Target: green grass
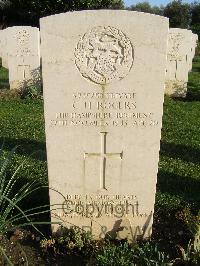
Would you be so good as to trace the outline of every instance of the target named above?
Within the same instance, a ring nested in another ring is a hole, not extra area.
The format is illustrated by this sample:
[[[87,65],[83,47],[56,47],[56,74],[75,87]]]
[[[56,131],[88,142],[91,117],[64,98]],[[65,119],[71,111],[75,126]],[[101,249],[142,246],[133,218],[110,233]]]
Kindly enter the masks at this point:
[[[188,95],[186,99],[182,100],[173,99],[165,97],[162,135],[156,199],[156,209],[166,212],[189,205],[195,214],[200,208],[200,57],[196,57],[193,64],[193,72],[189,73],[188,91]],[[19,146],[15,155],[13,164],[9,167],[11,172],[27,157],[27,162],[19,173],[24,179],[33,179],[37,178],[41,183],[47,183],[47,170],[43,106],[43,100],[0,100],[0,143],[5,142],[4,147],[7,152],[17,145]],[[0,75],[4,75],[5,80],[7,79],[5,69],[0,68]],[[43,197],[44,201],[48,201],[48,195],[41,195],[41,198],[36,197],[39,201]],[[2,83],[2,78],[0,79],[0,87]]]
[[[182,101],[175,101],[166,97],[164,109],[163,125],[161,145],[159,170],[158,179],[158,191],[159,191],[166,195],[168,194],[172,196],[188,202],[200,204],[200,163],[200,151],[199,147],[200,141],[200,133],[199,129],[200,121],[200,102],[196,101],[192,102]]]
[[[161,205],[178,205],[184,202],[193,205],[198,209],[200,206],[200,133],[199,127],[200,123],[200,98],[200,57],[196,57],[193,66],[193,71],[189,74],[188,91],[188,97],[183,100],[175,100],[168,97],[165,97],[162,135],[158,178],[157,191],[158,191],[157,200]]]
[[[13,100],[5,101],[2,100],[0,103],[0,143],[4,143],[4,149],[11,150],[15,146],[19,146],[16,151],[15,162],[13,167],[15,167],[19,164],[27,157],[27,162],[22,170],[21,174],[26,177],[33,178],[37,177],[39,179],[44,183],[47,179],[46,149],[45,146],[44,119],[43,114],[43,103],[40,101],[11,101]]]
[[[194,59],[193,64],[192,74],[191,72],[189,76],[188,89],[188,93],[187,98],[191,100],[196,100],[200,101],[200,56],[196,56]]]

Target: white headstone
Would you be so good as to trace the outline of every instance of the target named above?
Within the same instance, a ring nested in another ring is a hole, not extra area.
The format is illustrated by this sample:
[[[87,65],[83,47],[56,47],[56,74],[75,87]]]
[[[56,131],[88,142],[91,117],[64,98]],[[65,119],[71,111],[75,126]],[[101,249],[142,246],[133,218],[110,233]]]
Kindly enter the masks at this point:
[[[102,10],[100,11],[85,11],[61,14],[48,17],[41,19],[41,51],[43,66],[43,76],[45,107],[45,116],[49,182],[50,190],[50,201],[53,206],[51,213],[52,221],[62,221],[67,226],[75,225],[85,229],[90,229],[96,238],[100,238],[106,235],[117,234],[118,238],[125,237],[133,238],[150,236],[154,207],[158,166],[163,104],[168,26],[168,18],[138,12]],[[61,208],[55,210],[56,204]]]
[[[1,32],[0,39],[1,37],[0,46],[0,56],[2,60],[2,65],[3,67],[8,69],[8,60],[7,56],[8,58],[7,53],[7,29],[3,29],[5,30],[1,30]]]
[[[0,58],[2,58],[2,49],[3,35],[3,30],[0,30]]]
[[[10,89],[20,89],[33,84],[39,85],[40,81],[40,53],[39,44],[40,40],[39,29],[35,27],[25,26],[16,26],[7,28],[7,51],[8,57],[9,77]]]
[[[190,71],[194,54],[192,48],[194,48],[194,42],[192,38],[193,34],[190,30],[175,28],[171,28],[169,32],[168,43],[167,65],[166,70],[166,86],[165,93],[174,97],[186,97],[187,92],[188,72]]]
[[[191,33],[191,43],[190,50],[191,52],[189,58],[189,63],[188,61],[189,65],[189,71],[193,70],[192,69],[192,62],[195,55],[195,52],[198,40],[198,35],[196,34]]]

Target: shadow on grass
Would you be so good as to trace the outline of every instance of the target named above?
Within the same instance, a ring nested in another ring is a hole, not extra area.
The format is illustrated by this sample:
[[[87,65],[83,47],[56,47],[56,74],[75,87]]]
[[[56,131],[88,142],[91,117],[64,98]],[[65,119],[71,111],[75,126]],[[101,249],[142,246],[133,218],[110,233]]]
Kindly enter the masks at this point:
[[[199,84],[199,88],[196,81],[190,81],[187,83],[188,91],[187,89],[187,94],[185,98],[177,97],[172,97],[174,100],[175,101],[189,102],[194,101],[200,101],[200,86]]]
[[[188,87],[187,96],[185,100],[188,101],[200,101],[200,87],[197,87],[197,83],[193,81],[189,81],[188,83]]]
[[[34,215],[30,216],[31,220],[38,223],[36,226],[45,236],[49,235],[51,231],[50,224],[51,219],[50,216],[50,206],[49,195],[49,191],[48,187],[46,188],[42,188],[30,194],[25,200],[21,202],[20,207],[23,211],[29,210],[33,208],[38,208],[28,213],[34,213]],[[24,183],[25,179],[24,181],[23,179],[23,185]],[[44,224],[44,223],[48,223],[49,224]]]
[[[193,148],[180,144],[170,143],[166,143],[162,141],[161,140],[161,145],[160,154],[172,158],[177,158],[187,162],[198,163],[196,164],[200,163],[200,149]]]
[[[9,89],[9,85],[7,80],[3,78],[0,78],[0,90]]]
[[[13,179],[13,184],[12,188],[9,193],[9,197],[11,200],[15,198],[20,199],[24,192],[20,192],[23,187],[27,185],[26,190],[27,195],[23,199],[16,203],[17,206],[26,213],[27,217],[34,223],[36,223],[36,226],[43,234],[48,235],[50,234],[50,211],[49,190],[48,183],[44,184],[40,183],[35,176],[35,179],[30,179],[28,175],[23,175],[22,176],[20,172],[16,174],[14,181]],[[21,213],[20,217],[22,217],[17,221],[16,225],[27,223],[27,219]],[[7,183],[13,175],[13,170],[8,169],[6,172],[6,177]],[[12,217],[20,213],[17,208],[13,208]],[[34,228],[29,224],[25,228],[36,233]]]
[[[200,65],[195,65],[194,67],[193,65],[192,72],[200,72]]]
[[[160,192],[165,193],[176,196],[181,197],[184,201],[189,203],[197,207],[200,205],[200,192],[199,194],[200,188],[200,180],[195,179],[188,176],[181,176],[174,174],[176,173],[171,173],[161,170],[159,170],[158,174],[158,178],[157,187]]]
[[[189,203],[200,204],[200,179],[195,179],[189,176],[180,176],[174,173],[169,173],[161,169],[158,173],[158,189],[163,193],[167,192],[172,195],[181,197],[184,200]],[[194,148],[179,144],[161,142],[160,154],[169,157],[169,158],[180,159],[186,162],[190,162],[196,164],[200,164],[200,149]]]
[[[1,144],[4,143],[4,150],[5,150],[9,151],[13,149],[13,147],[18,146],[15,153],[20,155],[24,155],[32,158],[38,160],[45,161],[47,160],[46,155],[46,147],[45,142],[43,142],[27,139],[18,139],[6,138],[0,137],[0,142]]]
[[[200,86],[198,89],[196,83],[196,82],[189,81],[188,83],[188,87],[187,94],[185,98],[175,97],[172,98],[176,101],[188,102],[195,101],[200,101]]]

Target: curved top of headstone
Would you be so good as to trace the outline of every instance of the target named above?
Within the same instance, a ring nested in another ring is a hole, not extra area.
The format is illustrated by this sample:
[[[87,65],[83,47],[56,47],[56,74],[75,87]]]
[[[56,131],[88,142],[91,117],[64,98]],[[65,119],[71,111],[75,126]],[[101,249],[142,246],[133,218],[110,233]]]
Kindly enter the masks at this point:
[[[83,11],[56,15],[41,19],[41,46],[46,132],[49,182],[50,186],[61,193],[65,198],[50,191],[51,205],[63,206],[64,212],[59,209],[51,212],[52,220],[56,217],[60,217],[65,224],[69,223],[79,226],[91,226],[94,234],[99,238],[101,228],[104,224],[110,233],[120,220],[128,220],[134,228],[145,228],[142,238],[152,224],[152,213],[155,200],[157,166],[158,162],[163,99],[166,62],[166,51],[168,31],[168,19],[160,16],[129,11],[103,10],[97,11]],[[108,215],[104,212],[100,217],[86,217],[85,213],[77,216],[72,213],[68,216],[65,211],[65,199],[73,199],[73,205],[77,200],[85,205],[89,201],[98,206],[105,206],[107,202],[113,202],[115,207],[124,196],[128,203],[137,200],[140,206],[136,215],[132,213],[128,216],[124,213],[123,218],[116,218],[112,213]]]
[[[121,18],[122,17],[130,16],[134,16],[147,17],[152,18],[160,20],[168,21],[170,20],[166,17],[154,14],[153,14],[142,12],[127,10],[121,10],[105,9],[102,9],[98,10],[85,10],[68,12],[55,14],[53,15],[47,16],[40,18],[40,23],[46,20],[56,19],[59,18],[67,16],[79,16],[90,15],[94,14],[94,15],[98,14],[98,16],[105,15],[119,14]]]
[[[50,28],[56,29],[58,27],[62,27],[64,37],[66,32],[70,32],[77,27],[79,32],[74,51],[69,52],[74,54],[74,59],[76,67],[81,75],[81,76],[94,83],[102,85],[110,84],[114,81],[118,81],[124,79],[129,73],[134,64],[134,54],[135,40],[130,40],[135,31],[142,31],[141,26],[143,29],[148,20],[148,27],[150,31],[156,28],[157,31],[159,31],[158,25],[168,22],[167,18],[155,15],[139,12],[123,10],[89,10],[85,11],[79,11],[63,13],[41,18],[40,23],[41,27],[45,27],[49,33]],[[134,25],[136,29],[134,29],[126,22],[129,21]],[[152,41],[147,38],[146,42],[153,42]],[[84,27],[85,22],[88,26]]]
[[[193,35],[191,30],[176,28],[170,28],[169,32],[168,43],[168,60],[172,61],[177,60],[181,61],[182,60],[185,58],[186,54],[188,54],[191,46],[192,44],[191,40],[192,36]]]
[[[16,25],[18,26],[10,26],[4,29],[4,30],[16,28],[29,28],[38,29],[38,27],[29,26],[25,25],[20,25],[22,26]]]

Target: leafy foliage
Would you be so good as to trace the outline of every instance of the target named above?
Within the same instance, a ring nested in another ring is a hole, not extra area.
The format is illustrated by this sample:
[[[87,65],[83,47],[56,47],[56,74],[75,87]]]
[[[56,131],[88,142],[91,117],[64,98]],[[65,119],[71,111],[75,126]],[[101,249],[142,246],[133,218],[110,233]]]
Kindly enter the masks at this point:
[[[173,27],[182,28],[186,28],[186,29],[190,28],[192,31],[200,36],[200,3],[196,2],[195,2],[191,4],[183,3],[182,0],[173,0],[167,5],[165,7],[161,5],[162,6],[151,6],[148,1],[146,1],[140,2],[134,5],[131,5],[128,9],[130,10],[149,13],[168,17],[170,22],[170,27],[175,28]]]
[[[174,0],[165,7],[164,12],[164,16],[168,17],[170,21],[170,27],[175,28],[173,27],[183,28],[187,28],[189,24],[190,16],[190,5],[182,2],[181,0]]]
[[[14,25],[26,25],[39,26],[39,18],[50,15],[71,11],[93,9],[124,9],[124,4],[123,0],[41,0],[0,0],[0,20],[1,28],[3,28]],[[149,13],[159,15],[164,15],[170,19],[170,27],[189,28],[200,36],[200,5],[198,1],[190,4],[184,3],[180,0],[174,0],[164,7],[165,6],[151,6],[148,1],[145,0],[130,6],[126,9],[130,10]]]
[[[105,246],[104,245],[96,255],[97,266],[125,266],[134,265],[133,262],[133,250],[131,250],[127,242],[117,245],[119,246],[109,243]]]
[[[162,6],[158,7],[160,6],[151,6],[148,1],[143,1],[145,2],[140,2],[134,5],[132,5],[128,8],[129,10],[142,12],[155,14],[159,15],[163,15],[164,9],[164,7]]]
[[[5,261],[8,263],[6,264],[10,266],[14,266],[14,265],[9,258],[4,249],[0,246],[0,256],[4,258],[4,262]]]
[[[198,34],[198,35],[200,39],[200,3],[196,2],[194,2],[191,6],[191,22],[190,27],[193,32],[197,34]]]
[[[16,228],[21,228],[29,226],[34,228],[39,234],[43,235],[41,232],[35,225],[42,224],[49,224],[49,222],[39,222],[35,220],[35,217],[49,212],[49,206],[40,206],[32,208],[23,208],[23,204],[26,203],[27,204],[29,200],[31,195],[36,192],[41,192],[41,186],[37,180],[29,180],[25,183],[21,182],[22,180],[18,174],[21,167],[22,167],[26,160],[19,165],[11,175],[9,175],[9,171],[10,165],[17,147],[13,148],[7,155],[3,150],[3,145],[0,150],[0,238],[1,242],[0,245],[0,263],[5,260],[6,264],[4,265],[14,265],[7,254],[7,252],[2,245],[2,239],[6,237],[6,233],[17,232]],[[24,256],[27,260],[25,253]],[[28,266],[28,260],[26,264]]]
[[[87,259],[91,257],[97,247],[94,241],[92,241],[92,236],[90,232],[87,232],[83,231],[77,227],[74,226],[69,229],[62,227],[51,237],[47,238],[45,238],[39,242],[44,253],[44,254],[48,254],[48,258],[49,257],[53,255],[53,257],[61,256],[66,257],[72,256],[81,258],[82,261]]]
[[[128,266],[130,265],[135,266],[133,265],[142,266],[152,266],[156,265],[163,266],[171,265],[169,260],[169,256],[167,255],[163,252],[159,250],[157,246],[152,243],[148,242],[146,244],[129,246],[129,245],[126,241],[125,243],[121,243],[118,245],[114,245],[111,243],[107,244],[107,245],[102,247],[102,249],[98,252],[96,256],[97,260],[97,265],[100,266]]]
[[[8,232],[16,229],[16,227],[21,227],[29,225],[33,226],[37,230],[30,218],[39,213],[35,210],[42,209],[42,207],[37,208],[33,208],[25,211],[21,209],[21,203],[26,200],[27,200],[30,195],[34,192],[42,189],[37,180],[28,181],[24,184],[20,184],[20,176],[17,175],[24,162],[19,165],[12,175],[8,178],[7,174],[10,162],[15,152],[16,147],[10,151],[4,158],[3,150],[1,147],[0,152],[0,235],[3,235]]]
[[[200,245],[196,246],[190,241],[188,244],[187,248],[185,249],[179,245],[177,245],[177,249],[179,252],[179,257],[174,260],[174,264],[172,265],[177,265],[184,266],[182,265],[188,266],[192,265],[193,266],[199,266],[200,264]]]
[[[26,23],[27,25],[31,24],[34,25],[38,25],[39,21],[39,18],[44,16],[70,11],[88,9],[97,9],[116,8],[120,9],[123,8],[123,0],[41,0],[7,0],[3,0],[4,5],[0,5],[1,14],[1,18],[2,24],[11,25],[16,25],[19,23]]]
[[[42,99],[42,94],[41,87],[36,85],[31,85],[27,87],[21,91],[20,97],[23,99]]]

